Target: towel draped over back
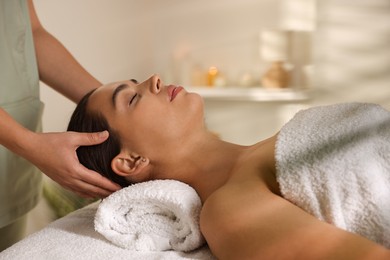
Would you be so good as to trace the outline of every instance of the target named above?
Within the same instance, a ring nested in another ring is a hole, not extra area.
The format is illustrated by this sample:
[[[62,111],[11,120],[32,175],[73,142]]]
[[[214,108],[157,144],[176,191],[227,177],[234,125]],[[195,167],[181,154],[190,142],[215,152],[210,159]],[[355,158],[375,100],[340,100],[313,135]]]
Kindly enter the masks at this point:
[[[345,230],[361,235],[371,240],[390,248],[390,112],[378,105],[361,103],[348,103],[312,108],[298,112],[280,131],[276,145],[276,158],[277,178],[283,197],[319,219],[325,221]]]

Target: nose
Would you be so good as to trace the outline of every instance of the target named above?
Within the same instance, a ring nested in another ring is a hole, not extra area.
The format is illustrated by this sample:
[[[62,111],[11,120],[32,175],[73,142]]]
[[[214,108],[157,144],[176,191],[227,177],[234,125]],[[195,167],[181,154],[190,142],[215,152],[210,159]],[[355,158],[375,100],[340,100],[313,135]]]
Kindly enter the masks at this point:
[[[160,77],[158,75],[154,74],[150,79],[151,84],[150,87],[150,91],[155,94],[157,94],[161,91],[162,85],[162,83]]]

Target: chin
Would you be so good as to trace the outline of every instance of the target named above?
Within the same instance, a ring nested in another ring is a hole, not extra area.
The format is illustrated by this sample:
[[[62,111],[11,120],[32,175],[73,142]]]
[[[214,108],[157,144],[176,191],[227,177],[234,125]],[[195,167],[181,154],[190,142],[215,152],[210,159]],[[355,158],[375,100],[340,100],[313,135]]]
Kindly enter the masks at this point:
[[[188,103],[189,109],[190,109],[195,113],[200,115],[202,119],[204,116],[204,101],[202,97],[199,94],[195,93],[188,93],[188,95],[190,99]]]

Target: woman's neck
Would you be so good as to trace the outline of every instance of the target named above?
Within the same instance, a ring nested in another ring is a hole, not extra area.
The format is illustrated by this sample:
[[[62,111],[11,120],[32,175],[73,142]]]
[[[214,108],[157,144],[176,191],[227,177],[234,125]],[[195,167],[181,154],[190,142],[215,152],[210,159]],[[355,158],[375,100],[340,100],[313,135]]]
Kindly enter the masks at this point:
[[[175,167],[178,169],[177,174],[177,179],[186,183],[193,187],[197,191],[203,202],[215,191],[225,184],[230,177],[233,169],[241,159],[246,152],[251,147],[241,146],[223,141],[210,134],[208,134],[196,140],[184,147],[189,147],[192,149],[187,149],[182,152],[180,167]]]

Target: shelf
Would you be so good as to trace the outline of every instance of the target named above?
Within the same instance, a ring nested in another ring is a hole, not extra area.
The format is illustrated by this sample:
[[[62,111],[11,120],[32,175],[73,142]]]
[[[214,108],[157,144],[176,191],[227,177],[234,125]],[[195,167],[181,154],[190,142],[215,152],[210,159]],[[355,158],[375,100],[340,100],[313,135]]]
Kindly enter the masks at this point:
[[[310,96],[311,91],[310,90],[284,89],[268,89],[260,87],[252,87],[248,88],[240,87],[227,87],[223,88],[211,87],[205,87],[190,87],[185,89],[189,92],[194,92],[200,94],[205,100],[226,101],[244,101],[267,102],[291,102],[306,101],[310,99],[311,95]]]

